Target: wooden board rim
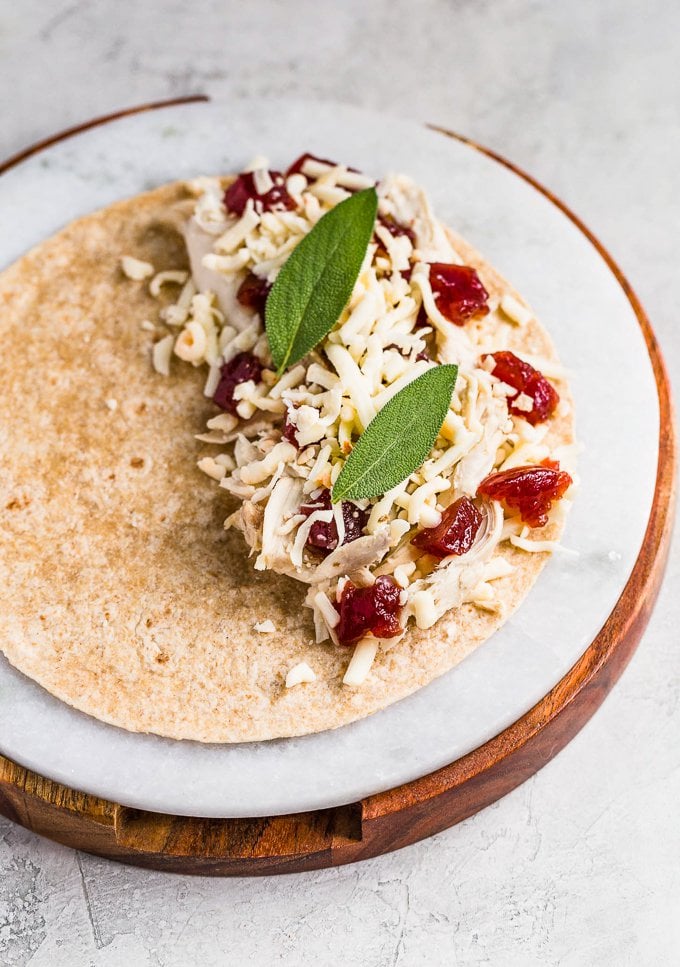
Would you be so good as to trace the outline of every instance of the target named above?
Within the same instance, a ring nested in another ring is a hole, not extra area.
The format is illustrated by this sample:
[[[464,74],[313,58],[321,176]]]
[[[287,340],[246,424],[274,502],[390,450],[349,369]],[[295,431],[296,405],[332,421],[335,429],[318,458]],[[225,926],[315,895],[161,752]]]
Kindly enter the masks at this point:
[[[353,862],[405,846],[461,821],[511,791],[555,756],[589,719],[619,677],[633,653],[648,622],[659,589],[668,554],[673,521],[676,463],[676,436],[670,386],[663,358],[648,318],[635,292],[614,259],[586,225],[557,197],[528,174],[490,148],[441,127],[430,125],[431,129],[466,144],[512,171],[559,208],[592,244],[619,282],[638,320],[653,367],[660,408],[659,454],[653,503],[642,546],[626,586],[605,624],[586,651],[554,688],[521,718],[483,745],[434,773],[348,806],[278,817],[222,820],[179,817],[134,810],[72,789],[41,777],[0,756],[0,813],[30,829],[68,846],[137,865],[177,872],[214,875],[246,875],[302,871]],[[0,165],[0,175],[48,147],[84,131],[127,116],[181,104],[206,102],[205,94],[154,102],[112,113],[75,126],[24,149]]]

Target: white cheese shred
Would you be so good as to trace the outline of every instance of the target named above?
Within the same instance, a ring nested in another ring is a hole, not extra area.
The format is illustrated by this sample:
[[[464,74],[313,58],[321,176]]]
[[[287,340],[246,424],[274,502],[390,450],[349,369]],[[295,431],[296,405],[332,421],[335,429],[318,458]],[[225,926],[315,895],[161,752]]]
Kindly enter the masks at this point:
[[[126,255],[121,258],[121,268],[125,276],[129,279],[135,281],[142,281],[154,275],[155,269],[151,263]]]
[[[433,626],[438,617],[436,605],[431,591],[424,589],[416,592],[412,599],[412,604],[417,627],[423,631]]]
[[[302,661],[291,668],[286,674],[285,683],[286,688],[291,688],[304,683],[313,683],[316,679],[316,674],[307,662]]]
[[[267,619],[260,622],[256,622],[253,627],[256,632],[264,634],[268,634],[276,632],[276,628],[274,624],[271,619]]]
[[[519,326],[526,325],[534,316],[531,310],[520,302],[517,298],[507,292],[502,298],[500,303],[500,307],[503,312],[508,318]]]
[[[221,481],[227,472],[226,467],[210,456],[199,459],[197,463],[198,468],[204,473],[216,481]]]
[[[160,374],[166,376],[170,376],[170,361],[172,353],[174,341],[174,336],[168,335],[154,344],[152,354],[153,368]]]
[[[370,671],[376,656],[379,642],[375,637],[367,637],[362,639],[358,642],[343,678],[343,684],[352,687],[358,687],[363,683]]]
[[[181,270],[166,270],[158,273],[154,276],[149,285],[149,291],[152,296],[156,298],[160,297],[161,287],[166,284],[171,284],[184,285],[188,278],[188,272]]]
[[[573,549],[563,546],[559,541],[553,540],[536,540],[523,537],[519,535],[511,535],[508,540],[512,545],[524,551],[532,553],[549,553],[556,552],[564,555],[568,557],[579,557],[579,552]]]

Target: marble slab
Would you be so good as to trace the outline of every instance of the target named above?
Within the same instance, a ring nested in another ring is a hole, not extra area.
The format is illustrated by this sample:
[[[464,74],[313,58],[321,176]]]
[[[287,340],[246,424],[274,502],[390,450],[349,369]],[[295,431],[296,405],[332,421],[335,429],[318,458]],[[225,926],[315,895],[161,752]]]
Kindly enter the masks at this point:
[[[590,242],[551,202],[516,175],[468,146],[408,122],[342,105],[266,100],[175,107],[114,122],[46,150],[0,178],[0,213],[12,230],[0,237],[0,267],[74,217],[117,199],[175,178],[237,169],[255,153],[266,153],[278,166],[305,150],[347,161],[377,175],[389,170],[406,171],[426,186],[441,217],[470,239],[527,297],[550,332],[570,373],[577,410],[577,430],[584,447],[579,468],[581,490],[566,531],[565,544],[579,553],[554,557],[515,617],[461,665],[415,695],[366,720],[331,733],[259,744],[208,746],[129,734],[68,708],[0,661],[0,752],[49,777],[131,806],[190,815],[253,816],[338,805],[410,780],[458,758],[507,726],[540,699],[580,656],[613,608],[638,554],[650,510],[657,459],[658,409],[653,375],[635,316],[618,282]]]

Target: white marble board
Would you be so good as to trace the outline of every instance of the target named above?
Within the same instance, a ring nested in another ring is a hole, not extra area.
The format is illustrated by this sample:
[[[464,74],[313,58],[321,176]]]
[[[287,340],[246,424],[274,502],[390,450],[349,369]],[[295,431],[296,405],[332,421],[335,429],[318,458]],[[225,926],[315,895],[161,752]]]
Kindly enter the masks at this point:
[[[346,161],[377,175],[394,169],[407,172],[427,186],[439,215],[473,242],[527,297],[550,332],[569,371],[577,409],[577,430],[584,447],[579,466],[581,489],[563,541],[579,555],[554,557],[515,617],[460,666],[411,697],[370,718],[337,731],[288,740],[232,746],[208,746],[126,733],[71,710],[0,660],[0,752],[50,778],[133,807],[187,815],[256,816],[339,805],[414,779],[458,758],[508,726],[543,696],[582,654],[614,606],[639,552],[651,506],[656,468],[659,415],[654,378],[636,317],[618,281],[591,243],[554,204],[511,171],[469,146],[414,124],[336,104],[266,100],[171,107],[115,121],[62,142],[30,158],[0,178],[0,213],[12,230],[0,237],[0,268],[73,218],[114,200],[176,178],[237,169],[256,153],[265,153],[279,167],[305,150]],[[635,426],[634,446],[628,428]]]

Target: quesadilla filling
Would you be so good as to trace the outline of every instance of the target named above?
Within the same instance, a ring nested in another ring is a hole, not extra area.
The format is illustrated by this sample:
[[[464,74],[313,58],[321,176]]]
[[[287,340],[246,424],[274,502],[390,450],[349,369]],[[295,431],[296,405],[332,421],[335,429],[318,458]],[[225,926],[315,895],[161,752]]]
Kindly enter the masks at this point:
[[[493,584],[514,570],[499,548],[505,541],[527,552],[553,550],[555,541],[543,539],[545,525],[559,523],[568,506],[572,476],[559,466],[572,459],[567,447],[552,453],[544,441],[551,420],[567,411],[552,381],[564,377],[558,364],[507,349],[503,334],[532,321],[532,311],[511,294],[490,296],[478,271],[464,262],[443,225],[434,217],[424,190],[403,175],[387,176],[379,182],[346,166],[304,154],[284,173],[270,170],[262,158],[234,179],[203,178],[189,184],[194,199],[183,226],[191,272],[159,272],[150,283],[152,293],[169,284],[182,286],[178,299],[160,310],[168,333],[154,345],[154,366],[168,375],[172,356],[208,370],[204,394],[215,402],[215,413],[198,439],[216,448],[197,465],[241,502],[224,526],[240,530],[254,557],[254,568],[286,574],[309,585],[306,603],[313,613],[317,641],[356,646],[344,680],[354,686],[364,679],[378,647],[388,648],[403,635],[410,621],[425,630],[446,613],[465,604],[494,612],[502,606]],[[323,215],[352,194],[374,185],[378,192],[378,215],[352,296],[334,327],[306,356],[277,376],[264,323],[268,295],[285,261]],[[358,439],[385,404],[417,377],[440,364],[458,364],[458,373],[449,408],[431,452],[419,468],[387,492],[370,499],[331,501],[331,490]],[[147,264],[128,258],[126,274],[141,281],[151,274]],[[311,680],[306,671],[292,682]]]

